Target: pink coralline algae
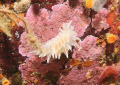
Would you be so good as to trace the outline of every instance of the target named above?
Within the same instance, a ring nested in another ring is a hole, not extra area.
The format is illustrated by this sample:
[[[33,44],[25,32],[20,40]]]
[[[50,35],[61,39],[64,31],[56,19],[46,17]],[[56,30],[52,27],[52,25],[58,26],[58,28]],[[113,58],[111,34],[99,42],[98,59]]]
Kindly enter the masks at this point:
[[[79,60],[83,59],[81,58],[85,59],[89,59],[93,60],[102,55],[103,53],[103,51],[104,47],[98,46],[96,44],[97,37],[95,37],[91,35],[87,36],[84,40],[79,43],[81,46],[81,50],[79,51],[78,47],[75,47],[73,51],[73,56],[72,54],[73,58],[75,58]]]
[[[41,52],[41,45],[51,39],[55,38],[59,33],[59,28],[62,28],[63,23],[70,23],[68,22],[72,21],[71,25],[74,26],[74,29],[77,34],[78,37],[82,36],[84,33],[86,29],[90,22],[90,18],[88,16],[88,18],[83,15],[83,11],[82,7],[74,8],[69,7],[68,2],[66,2],[62,4],[59,4],[52,6],[52,11],[48,11],[47,9],[43,8],[44,9],[39,9],[40,5],[39,4],[35,4],[31,5],[27,12],[25,19],[28,22],[29,26],[29,33],[25,32],[21,35],[21,40],[22,44],[19,47],[19,52],[24,56],[30,55],[30,53],[34,53],[34,55],[39,55]],[[21,26],[25,27],[24,26],[21,22]],[[30,42],[31,38],[33,41],[34,42]],[[36,54],[35,52],[36,50]]]
[[[63,64],[66,62],[67,59],[64,55],[60,60],[54,61],[50,62],[52,63],[45,64],[44,60],[45,61],[46,61],[46,57],[42,58],[40,58],[37,56],[32,56],[28,58],[25,60],[25,63],[20,65],[19,68],[19,69],[22,73],[22,77],[23,81],[24,81],[28,82],[26,83],[30,85],[34,84],[34,81],[37,79],[38,80],[37,85],[43,85],[50,84],[55,85],[55,81],[53,81],[53,78],[59,77],[59,73],[60,74],[62,73],[62,69],[61,69]]]
[[[108,12],[107,9],[104,8],[100,10],[95,16],[95,18],[93,18],[92,25],[92,26],[95,30],[95,33],[100,32],[103,30],[107,30],[105,29],[109,28],[109,25],[106,21],[106,17]]]
[[[67,76],[63,75],[61,77],[58,81],[57,83],[60,85],[97,85],[98,83],[98,77],[99,73],[98,75],[97,70],[95,67],[99,66],[98,65],[97,61],[96,63],[95,61],[92,65],[83,69],[79,69],[76,67],[75,67],[71,70]],[[87,78],[87,74],[90,69],[91,71],[91,77],[89,78]]]

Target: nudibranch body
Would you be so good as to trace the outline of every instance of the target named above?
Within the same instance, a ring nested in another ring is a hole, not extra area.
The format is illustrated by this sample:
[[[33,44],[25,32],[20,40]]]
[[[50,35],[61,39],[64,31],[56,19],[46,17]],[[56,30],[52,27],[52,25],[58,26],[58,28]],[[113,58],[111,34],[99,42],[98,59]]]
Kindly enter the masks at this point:
[[[79,48],[79,45],[77,44],[77,40],[80,40],[78,36],[77,38],[77,34],[74,30],[74,28],[75,27],[71,26],[71,21],[68,23],[63,23],[63,27],[59,29],[61,30],[60,31],[58,35],[54,38],[50,40],[43,44],[41,48],[42,48],[42,52],[39,57],[43,57],[47,56],[47,61],[48,63],[52,55],[53,59],[54,57],[60,59],[61,54],[64,53],[67,57],[68,59],[68,50],[72,50],[72,46],[76,46],[76,44]]]

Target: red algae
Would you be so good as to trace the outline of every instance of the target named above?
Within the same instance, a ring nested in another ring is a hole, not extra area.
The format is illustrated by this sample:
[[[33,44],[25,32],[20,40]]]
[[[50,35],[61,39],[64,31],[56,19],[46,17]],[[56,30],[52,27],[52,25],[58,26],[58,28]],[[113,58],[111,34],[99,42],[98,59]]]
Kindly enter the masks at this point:
[[[106,18],[107,23],[111,26],[112,26],[115,20],[116,16],[117,16],[115,11],[111,11],[110,14],[109,12]]]
[[[98,81],[100,84],[106,83],[108,80],[109,78],[110,80],[108,81],[113,82],[115,82],[117,78],[118,74],[118,70],[115,68],[111,66],[106,67],[105,69],[101,74]]]

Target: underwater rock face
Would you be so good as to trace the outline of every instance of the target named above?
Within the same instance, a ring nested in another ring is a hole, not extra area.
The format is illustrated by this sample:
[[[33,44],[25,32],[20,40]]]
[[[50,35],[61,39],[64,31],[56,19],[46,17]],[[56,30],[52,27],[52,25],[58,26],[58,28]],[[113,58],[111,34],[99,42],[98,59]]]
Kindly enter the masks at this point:
[[[0,61],[0,66],[4,71],[3,73],[7,75],[7,76],[11,76],[9,75],[13,74],[18,71],[18,67],[20,63],[17,62],[22,62],[24,61],[26,57],[20,56],[22,55],[18,52],[18,48],[20,43],[20,36],[24,30],[23,28],[19,27],[19,28],[16,26],[15,25],[11,31],[12,37],[11,39],[11,37],[7,37],[5,34],[1,33],[0,34],[0,46],[1,44],[0,48],[1,46],[0,51],[0,59],[1,63]]]
[[[0,0],[0,13],[1,17],[0,22],[0,65],[0,84],[5,85],[3,84],[12,85],[71,85],[119,85],[120,81],[120,38],[120,0]]]
[[[66,2],[62,4],[59,4],[52,6],[52,11],[47,11],[49,10],[45,9],[46,8],[40,9],[39,8],[40,6],[39,4],[35,4],[31,5],[27,12],[26,16],[25,18],[30,26],[29,31],[31,32],[28,34],[27,35],[25,31],[21,36],[21,42],[22,42],[20,46],[19,47],[19,52],[24,56],[30,55],[30,53],[34,54],[35,55],[39,55],[41,54],[42,44],[46,43],[47,41],[52,39],[56,37],[59,33],[59,28],[62,28],[63,23],[67,23],[71,21],[73,22],[71,24],[74,28],[75,32],[76,32],[78,37],[82,36],[84,34],[85,30],[89,24],[90,23],[90,19],[88,16],[88,18],[83,15],[82,9],[81,7],[74,9],[70,8],[67,2]],[[32,37],[34,41],[35,39],[34,43],[31,43],[30,40]],[[39,11],[37,10],[37,14],[36,11],[36,10],[32,9],[35,8],[35,7],[40,10]],[[24,26],[21,22],[21,26],[25,27]],[[70,43],[72,43],[71,41]]]

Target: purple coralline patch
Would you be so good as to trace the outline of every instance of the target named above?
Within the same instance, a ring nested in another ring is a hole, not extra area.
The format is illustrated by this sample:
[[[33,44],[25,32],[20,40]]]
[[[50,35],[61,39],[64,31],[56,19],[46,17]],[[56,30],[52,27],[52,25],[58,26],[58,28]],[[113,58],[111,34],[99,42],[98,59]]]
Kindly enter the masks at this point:
[[[86,37],[83,41],[79,42],[79,45],[81,45],[81,50],[79,51],[78,47],[75,47],[73,51],[73,58],[77,58],[75,59],[81,60],[81,58],[86,59],[90,59],[94,60],[95,59],[99,56],[103,54],[103,47],[99,46],[96,45],[96,43],[97,37],[95,37],[91,35],[90,35]]]
[[[62,57],[61,59],[56,62],[57,61],[53,61],[47,64],[45,63],[46,59],[46,57],[42,58],[40,58],[37,56],[32,56],[28,58],[24,61],[26,62],[24,63],[19,66],[19,69],[22,73],[22,78],[24,82],[25,80],[28,84],[32,85],[30,84],[33,84],[35,79],[36,79],[38,80],[37,85],[46,85],[46,83],[54,83],[52,82],[47,82],[47,80],[48,78],[44,76],[47,76],[48,72],[49,74],[50,72],[53,77],[60,76],[58,75],[62,72],[62,68],[61,70],[63,63],[64,65],[64,61],[65,63],[67,59],[65,58],[67,57]],[[50,77],[51,79],[53,78],[51,77]]]
[[[99,75],[97,72],[97,68],[96,67],[100,65],[96,62],[94,62],[90,67],[82,68],[84,69],[79,69],[76,67],[75,67],[71,70],[67,76],[62,75],[59,81],[58,82],[59,85],[90,85],[88,84],[93,85],[97,85],[98,81]],[[87,80],[87,74],[90,69],[92,73],[91,74],[91,78],[88,78]]]
[[[108,12],[107,9],[104,8],[100,10],[95,16],[95,18],[93,18],[92,25],[92,26],[95,30],[95,33],[100,32],[103,30],[107,30],[105,29],[109,28],[109,25],[106,21],[106,17]]]
[[[25,19],[28,22],[29,26],[29,27],[31,34],[35,34],[32,37],[37,39],[38,43],[44,43],[49,40],[57,36],[59,32],[59,28],[61,28],[63,23],[67,23],[71,21],[72,21],[72,26],[74,26],[74,30],[77,32],[79,37],[83,35],[90,22],[90,18],[89,17],[87,18],[84,14],[83,16],[83,11],[82,7],[77,8],[73,8],[69,7],[68,2],[66,2],[62,4],[59,4],[52,6],[52,11],[48,11],[47,9],[43,8],[44,9],[39,9],[40,5],[39,4],[35,4],[31,5],[27,12]],[[21,41],[22,43],[19,48],[19,52],[24,56],[26,56],[30,52],[35,50],[34,45],[32,48],[32,43],[28,43],[28,42],[30,39],[26,34],[26,32],[21,35]],[[21,22],[20,25],[24,27],[24,26]],[[38,9],[39,10],[34,10],[34,9]]]

